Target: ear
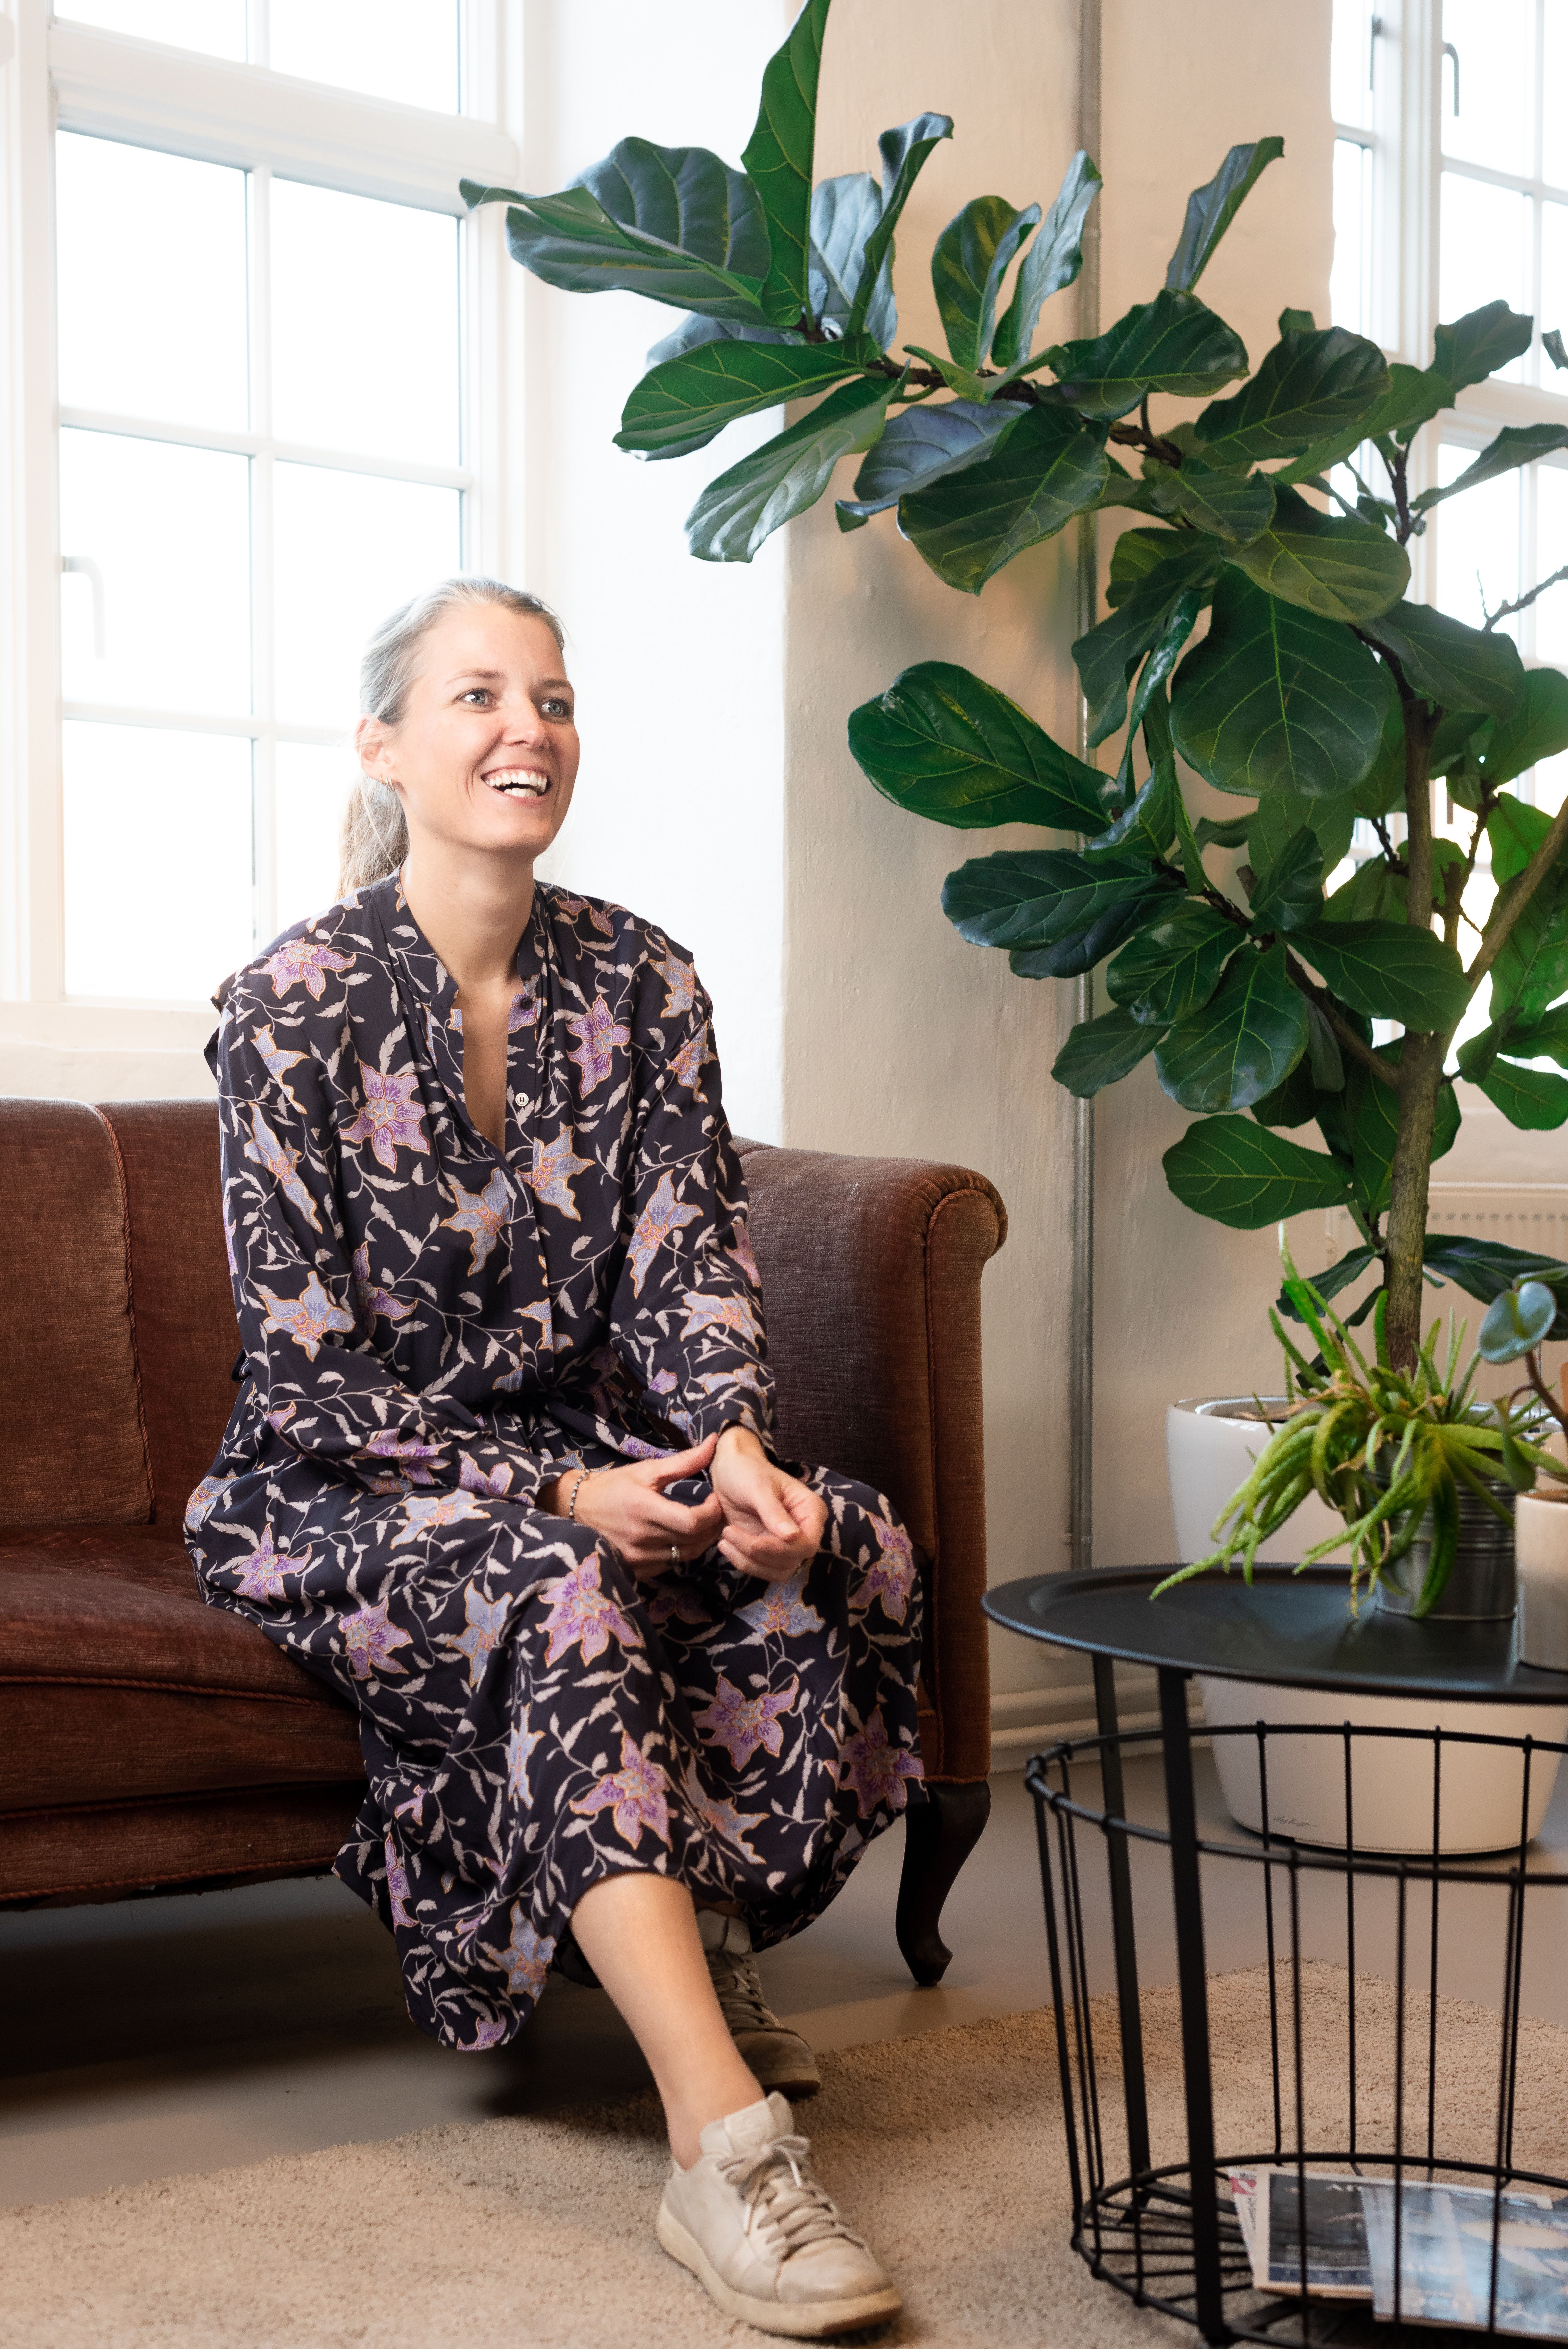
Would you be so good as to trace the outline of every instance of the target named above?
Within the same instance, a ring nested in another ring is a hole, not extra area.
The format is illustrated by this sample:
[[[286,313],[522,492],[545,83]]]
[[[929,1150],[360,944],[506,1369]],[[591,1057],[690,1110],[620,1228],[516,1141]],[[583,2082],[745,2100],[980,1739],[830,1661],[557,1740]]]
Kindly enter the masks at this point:
[[[388,781],[388,730],[381,721],[370,716],[362,716],[357,725],[354,738],[356,751],[362,768],[373,780]]]

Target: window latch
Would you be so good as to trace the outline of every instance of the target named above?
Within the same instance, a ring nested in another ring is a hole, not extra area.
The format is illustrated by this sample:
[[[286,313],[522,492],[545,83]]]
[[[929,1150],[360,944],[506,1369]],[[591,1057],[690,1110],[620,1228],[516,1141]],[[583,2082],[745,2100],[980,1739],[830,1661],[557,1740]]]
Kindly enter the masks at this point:
[[[88,556],[66,555],[61,558],[62,574],[77,574],[85,575],[90,583],[92,601],[94,657],[100,661],[107,657],[106,601],[104,580],[100,566],[96,560]]]
[[[1453,115],[1458,119],[1460,109],[1459,74],[1460,70],[1459,51],[1452,42],[1445,41],[1441,45],[1441,55],[1451,62],[1453,84]]]

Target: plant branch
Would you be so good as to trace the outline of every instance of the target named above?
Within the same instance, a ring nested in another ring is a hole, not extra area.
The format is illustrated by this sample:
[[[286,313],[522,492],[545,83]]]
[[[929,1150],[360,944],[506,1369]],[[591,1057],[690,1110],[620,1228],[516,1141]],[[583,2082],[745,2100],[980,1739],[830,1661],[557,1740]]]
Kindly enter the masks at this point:
[[[1565,564],[1515,600],[1504,603],[1488,615],[1484,624],[1483,633],[1491,631],[1502,620],[1525,609],[1550,587],[1568,578],[1568,564]]]
[[[1531,1386],[1561,1428],[1568,1433],[1568,1417],[1562,1403],[1557,1401],[1542,1380],[1540,1370],[1539,1349],[1528,1352],[1525,1358],[1526,1373]]]
[[[1489,972],[1521,915],[1568,842],[1568,798],[1538,848],[1517,878],[1504,890],[1483,933],[1482,943],[1468,973],[1472,997],[1482,978]]]
[[[1342,1016],[1326,991],[1311,978],[1309,973],[1286,949],[1287,973],[1299,992],[1318,1009],[1328,1022],[1340,1044],[1357,1061],[1397,1094],[1401,1080],[1397,1069],[1369,1045]]]
[[[1407,543],[1414,530],[1416,518],[1409,506],[1407,482],[1407,451],[1392,443],[1397,452],[1392,461],[1385,458],[1398,521],[1396,542],[1402,546]]]
[[[1401,876],[1407,877],[1409,869],[1407,861],[1400,857],[1387,830],[1385,818],[1376,814],[1370,819],[1382,845],[1386,863],[1389,870]]]

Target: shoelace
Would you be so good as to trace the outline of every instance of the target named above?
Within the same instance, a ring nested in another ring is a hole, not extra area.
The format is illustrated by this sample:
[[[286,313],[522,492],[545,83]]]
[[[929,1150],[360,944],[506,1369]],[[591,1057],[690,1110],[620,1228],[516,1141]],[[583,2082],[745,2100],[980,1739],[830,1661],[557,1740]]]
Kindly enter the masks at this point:
[[[759,1977],[753,1958],[722,1951],[709,1953],[707,1961],[725,2025],[731,2030],[777,2030],[779,2022],[763,2002]]]
[[[720,2172],[747,2199],[746,2230],[749,2234],[761,2226],[771,2227],[782,2237],[785,2260],[815,2242],[842,2240],[864,2250],[864,2240],[848,2227],[828,2194],[809,2170],[809,2140],[801,2135],[785,2135],[763,2147],[719,2158]]]

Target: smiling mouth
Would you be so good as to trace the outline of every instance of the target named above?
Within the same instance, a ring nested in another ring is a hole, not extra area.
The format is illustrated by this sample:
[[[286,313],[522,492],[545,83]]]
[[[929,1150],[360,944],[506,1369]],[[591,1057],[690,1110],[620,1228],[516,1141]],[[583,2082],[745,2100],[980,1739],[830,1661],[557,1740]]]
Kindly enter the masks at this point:
[[[487,773],[483,779],[492,790],[502,795],[540,797],[548,792],[549,777],[537,771],[520,769],[506,769]]]

